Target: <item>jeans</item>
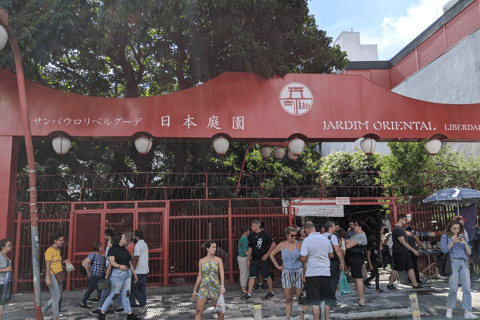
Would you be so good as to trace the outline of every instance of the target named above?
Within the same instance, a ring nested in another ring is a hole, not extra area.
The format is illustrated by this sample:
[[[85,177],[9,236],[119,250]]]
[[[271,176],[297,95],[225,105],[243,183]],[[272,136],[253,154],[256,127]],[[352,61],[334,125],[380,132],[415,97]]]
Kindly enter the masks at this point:
[[[458,278],[460,277],[462,288],[463,294],[462,309],[472,311],[472,299],[470,287],[470,273],[468,264],[466,260],[462,259],[451,259],[452,273],[449,277],[449,284],[450,288],[448,296],[447,305],[450,308],[455,308],[458,288]]]
[[[112,273],[110,278],[111,284],[110,292],[103,303],[101,309],[105,313],[112,302],[114,294],[118,294],[118,298],[122,299],[122,306],[125,312],[130,313],[131,311],[130,303],[129,299],[126,294],[130,289],[131,270],[123,271],[119,269],[113,269]]]
[[[375,264],[372,265],[373,269],[372,271],[371,269],[371,275],[365,281],[365,283],[369,282],[374,279],[375,279],[376,290],[380,289],[379,284],[379,275],[378,266]]]
[[[102,291],[98,289],[98,283],[101,278],[102,277],[92,276],[92,278],[88,279],[88,284],[89,282],[88,288],[85,293],[82,302],[82,304],[86,305],[87,304],[87,300],[91,293],[95,290],[97,290],[98,297],[101,297],[102,293]]]
[[[330,264],[331,280],[331,288],[333,296],[335,296],[337,286],[340,274],[339,268],[340,266],[340,261],[338,260],[330,260]]]
[[[45,312],[52,308],[53,316],[54,319],[60,318],[60,302],[62,295],[62,284],[59,284],[54,274],[51,274],[50,277],[52,284],[49,288],[49,289],[51,293],[51,298],[42,308],[42,313],[47,313]]]
[[[131,288],[132,286],[132,291],[130,295],[129,294],[130,305],[134,305],[135,303],[135,299],[139,302],[139,306],[141,307],[145,307],[146,305],[146,297],[147,299],[146,290],[146,284],[147,274],[137,274],[138,279],[137,283],[134,283],[134,279],[132,278],[132,282]]]

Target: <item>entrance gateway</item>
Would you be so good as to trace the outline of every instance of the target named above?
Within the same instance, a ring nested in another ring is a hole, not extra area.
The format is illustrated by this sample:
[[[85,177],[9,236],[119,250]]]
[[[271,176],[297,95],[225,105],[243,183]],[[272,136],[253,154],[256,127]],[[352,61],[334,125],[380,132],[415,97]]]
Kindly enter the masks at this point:
[[[30,82],[26,86],[33,138],[49,140],[61,134],[77,140],[133,140],[142,135],[165,141],[209,141],[221,135],[231,142],[283,143],[296,137],[308,142],[353,141],[364,136],[380,141],[417,141],[428,140],[478,142],[480,138],[480,123],[474,123],[480,116],[480,104],[464,105],[448,105],[425,102],[401,96],[379,87],[361,76],[347,75],[290,74],[283,78],[277,77],[266,79],[254,74],[228,72],[195,88],[163,96],[118,99],[81,96],[61,92]],[[114,226],[116,231],[148,228],[147,234],[155,237],[146,241],[152,244],[152,263],[158,271],[149,282],[164,285],[189,283],[194,270],[181,269],[186,260],[194,260],[194,256],[185,256],[183,252],[197,252],[204,238],[218,239],[221,248],[226,248],[224,257],[231,267],[226,272],[228,281],[234,281],[236,265],[232,256],[239,226],[250,224],[254,218],[267,218],[274,229],[271,233],[280,238],[284,227],[293,223],[294,212],[284,209],[280,199],[209,199],[206,191],[199,200],[170,200],[165,193],[153,199],[146,194],[143,201],[124,201],[128,197],[100,202],[88,202],[80,199],[70,203],[50,202],[39,203],[39,211],[52,211],[52,220],[40,219],[40,235],[46,236],[53,224],[60,226],[69,239],[68,257],[78,263],[89,250],[88,243],[101,237],[105,227]],[[13,73],[0,68],[0,109],[2,113],[2,123],[0,127],[1,173],[4,178],[0,182],[0,217],[5,223],[0,226],[0,237],[18,238],[16,258],[30,264],[28,232],[28,205],[21,201],[15,206],[15,199],[18,152],[18,141],[23,135],[16,79]],[[25,279],[19,279],[19,291],[29,291],[31,281],[25,272]],[[82,287],[82,280],[72,275],[67,288]],[[385,198],[394,215],[399,211],[393,199]],[[362,198],[357,201],[379,204],[378,197],[370,199]],[[189,241],[174,236],[187,233],[191,236]],[[46,239],[41,239],[41,251],[47,244]]]

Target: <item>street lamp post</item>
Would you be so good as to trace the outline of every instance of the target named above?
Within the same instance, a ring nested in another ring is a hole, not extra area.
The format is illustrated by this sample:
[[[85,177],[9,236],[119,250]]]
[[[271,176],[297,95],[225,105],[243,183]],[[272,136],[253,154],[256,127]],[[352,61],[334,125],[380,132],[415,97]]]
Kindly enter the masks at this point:
[[[26,149],[28,165],[30,201],[29,206],[30,210],[31,230],[32,255],[33,269],[34,296],[35,318],[37,320],[43,319],[41,308],[41,281],[39,255],[38,228],[37,198],[36,185],[36,175],[33,144],[26,96],[25,79],[23,69],[23,64],[20,50],[17,41],[8,25],[8,13],[4,10],[0,8],[0,24],[7,32],[9,41],[11,45],[14,54],[18,87],[21,110]]]

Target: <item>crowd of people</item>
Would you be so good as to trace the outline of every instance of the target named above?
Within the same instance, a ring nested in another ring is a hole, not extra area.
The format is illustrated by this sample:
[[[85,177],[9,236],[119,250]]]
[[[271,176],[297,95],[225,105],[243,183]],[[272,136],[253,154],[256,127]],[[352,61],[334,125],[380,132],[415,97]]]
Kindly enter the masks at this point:
[[[397,290],[394,284],[399,272],[406,271],[413,289],[422,289],[418,267],[418,246],[423,245],[409,225],[405,215],[399,214],[391,233],[386,227],[382,228],[378,239],[373,235],[367,237],[365,223],[361,220],[350,220],[347,232],[335,222],[327,221],[320,229],[311,221],[307,221],[302,228],[285,228],[285,240],[277,244],[265,230],[265,225],[257,220],[252,221],[251,227],[241,227],[237,259],[240,272],[239,278],[242,300],[252,300],[253,288],[265,288],[263,281],[267,284],[268,290],[265,299],[274,297],[269,259],[276,269],[281,270],[281,280],[286,302],[286,320],[291,319],[294,298],[312,310],[315,320],[320,320],[321,308],[328,320],[330,307],[337,305],[340,273],[344,272],[350,275],[357,290],[358,298],[353,305],[360,308],[366,306],[365,287],[371,287],[370,281],[375,280],[375,293],[384,293],[379,284],[379,267],[391,269],[387,290]],[[104,233],[106,246],[104,255],[102,241],[93,242],[92,251],[83,261],[88,281],[88,286],[79,308],[90,309],[88,301],[98,301],[98,308],[89,312],[102,320],[110,313],[126,313],[129,320],[141,319],[136,316],[144,313],[147,305],[146,280],[149,272],[148,261],[148,249],[142,229],[131,233],[114,233],[113,229],[107,229]],[[468,260],[472,252],[462,219],[456,218],[450,221],[441,239],[441,252],[450,255],[452,273],[450,274],[446,318],[451,320],[456,303],[459,281],[463,290],[462,307],[465,319],[478,319],[472,312],[472,297],[470,289],[470,273]],[[219,307],[226,302],[221,302],[226,291],[224,285],[224,268],[222,259],[216,255],[217,243],[211,240],[203,244],[207,254],[198,262],[198,275],[192,296],[196,303],[195,320],[200,320],[208,300],[212,300],[219,319],[224,319],[224,311]],[[64,235],[55,232],[51,237],[50,246],[45,252],[45,282],[51,292],[51,298],[41,307],[44,314],[51,308],[55,320],[61,319],[60,310],[62,299],[62,287],[66,277],[65,266],[71,263],[68,259],[63,259],[60,250],[64,243]],[[8,255],[12,248],[11,239],[2,239],[0,243],[0,293],[4,291],[6,274],[13,271]],[[5,301],[0,294],[0,318]],[[96,291],[96,298],[88,298]],[[300,311],[300,318],[304,320],[304,313]],[[133,313],[132,308],[137,308],[137,315]],[[111,308],[114,300],[117,307]],[[277,260],[280,253],[281,261]]]
[[[330,307],[337,305],[340,271],[347,273],[353,278],[358,297],[352,306],[361,308],[366,306],[365,295],[365,288],[371,286],[370,282],[375,279],[375,292],[379,294],[384,293],[379,284],[379,267],[390,268],[391,272],[386,289],[397,290],[394,284],[399,272],[406,271],[413,289],[422,289],[418,267],[418,256],[417,245],[422,245],[411,226],[407,226],[407,217],[401,214],[397,216],[397,223],[390,233],[387,227],[382,228],[379,237],[366,235],[366,224],[361,220],[350,220],[347,232],[334,222],[328,220],[320,229],[310,220],[301,228],[288,227],[285,231],[286,239],[278,244],[274,242],[270,235],[264,230],[265,226],[260,221],[254,220],[251,225],[251,231],[243,226],[238,244],[238,258],[242,299],[247,300],[252,299],[253,287],[261,274],[268,287],[268,292],[265,299],[273,297],[272,280],[269,270],[268,257],[275,268],[281,270],[281,280],[286,302],[286,319],[291,320],[294,296],[312,309],[315,320],[320,319],[321,309],[324,310],[325,319],[329,319]],[[446,317],[452,319],[452,311],[455,307],[459,278],[463,289],[462,307],[466,320],[479,318],[471,312],[472,308],[468,260],[471,250],[461,219],[451,220],[441,239],[442,252],[450,254],[453,273],[449,277],[449,292]],[[300,298],[305,286],[306,300]],[[304,320],[304,313],[300,311],[300,318]],[[256,287],[263,287],[261,280]],[[277,259],[281,254],[281,264]],[[223,287],[223,269],[221,273]],[[200,274],[197,286],[202,278]]]
[[[129,239],[125,233],[115,234],[113,229],[107,229],[104,233],[106,246],[104,255],[102,241],[93,242],[92,251],[84,260],[82,265],[85,269],[88,285],[79,308],[91,309],[87,301],[98,302],[98,308],[89,312],[101,320],[106,319],[107,314],[116,313],[126,313],[128,320],[137,320],[139,315],[146,312],[146,279],[149,272],[148,262],[149,258],[148,247],[144,240],[143,230],[136,230]],[[62,288],[66,278],[66,270],[64,266],[70,264],[70,260],[62,258],[61,249],[65,241],[62,233],[53,233],[50,238],[50,246],[44,253],[45,265],[45,282],[51,292],[51,298],[42,307],[43,315],[52,308],[53,319],[57,320],[61,319],[60,313],[62,298]],[[3,250],[0,259],[0,292],[3,292],[2,274],[11,271],[11,267],[3,268],[3,259],[8,259]],[[3,239],[0,243],[7,253],[11,247],[10,239]],[[94,291],[98,292],[95,298],[89,298]],[[132,308],[138,308],[137,316],[133,313]],[[0,320],[1,318],[1,306],[5,302],[0,300]],[[130,252],[127,247],[128,242],[132,243]],[[111,308],[114,300],[117,308]]]

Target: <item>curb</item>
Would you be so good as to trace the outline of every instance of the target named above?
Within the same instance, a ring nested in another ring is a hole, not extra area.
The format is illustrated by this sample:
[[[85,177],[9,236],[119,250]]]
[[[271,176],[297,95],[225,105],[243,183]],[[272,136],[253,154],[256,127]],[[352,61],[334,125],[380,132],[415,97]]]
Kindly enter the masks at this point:
[[[410,308],[404,308],[402,309],[387,310],[364,312],[359,312],[344,314],[340,314],[330,313],[330,319],[345,319],[349,320],[356,319],[382,319],[403,317],[412,315]],[[281,320],[286,318],[282,317],[273,316],[274,317],[263,318],[263,320]],[[234,318],[230,320],[254,320],[254,318]],[[305,319],[313,319],[313,315],[309,314],[305,314]],[[292,316],[292,320],[296,320],[300,318],[296,316]]]

